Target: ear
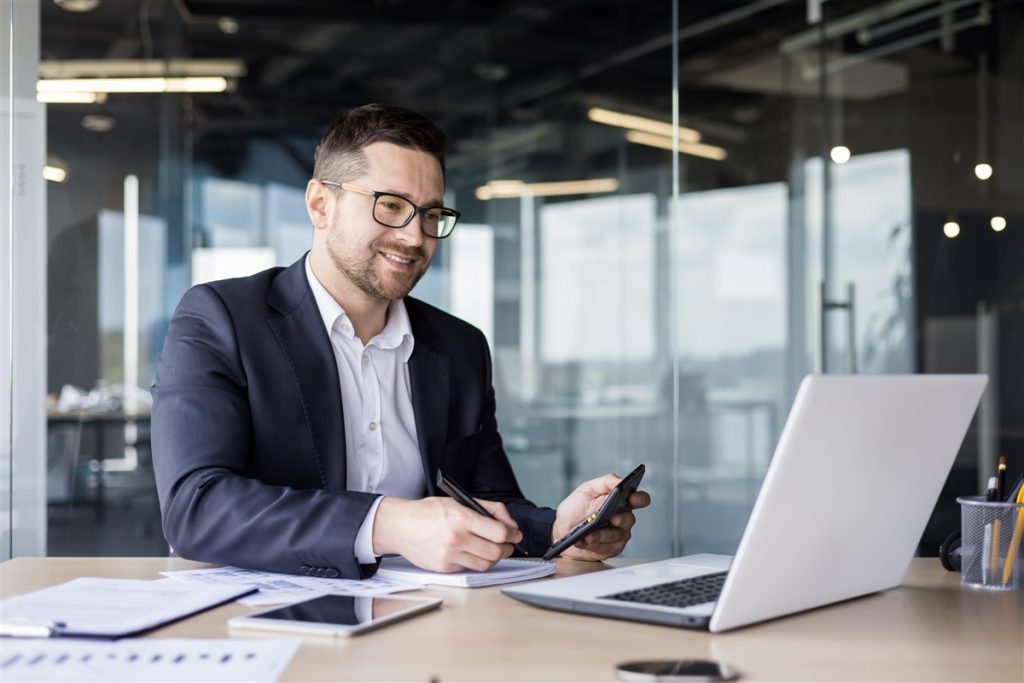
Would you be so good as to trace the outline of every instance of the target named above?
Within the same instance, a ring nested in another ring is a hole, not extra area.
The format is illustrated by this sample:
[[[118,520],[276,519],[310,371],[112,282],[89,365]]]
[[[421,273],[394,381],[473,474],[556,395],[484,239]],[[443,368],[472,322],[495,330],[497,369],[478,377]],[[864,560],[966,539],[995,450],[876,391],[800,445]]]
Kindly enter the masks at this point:
[[[328,192],[324,186],[316,179],[311,179],[307,184],[305,195],[306,208],[313,227],[317,230],[323,230],[327,228],[329,224],[328,217]]]

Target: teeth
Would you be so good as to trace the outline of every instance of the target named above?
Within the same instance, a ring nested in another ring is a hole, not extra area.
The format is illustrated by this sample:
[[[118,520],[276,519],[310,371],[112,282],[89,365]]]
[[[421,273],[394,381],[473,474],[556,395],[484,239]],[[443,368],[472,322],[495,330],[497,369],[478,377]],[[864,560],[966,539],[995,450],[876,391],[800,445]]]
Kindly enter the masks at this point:
[[[412,262],[412,260],[403,258],[387,253],[383,253],[384,257],[394,262],[402,264],[408,264]]]

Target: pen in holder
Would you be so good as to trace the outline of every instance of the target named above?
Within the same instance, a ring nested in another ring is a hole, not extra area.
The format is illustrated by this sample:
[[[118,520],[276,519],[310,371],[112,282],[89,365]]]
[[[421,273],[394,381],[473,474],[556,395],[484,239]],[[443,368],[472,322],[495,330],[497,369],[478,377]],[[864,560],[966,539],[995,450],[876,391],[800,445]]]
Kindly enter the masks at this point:
[[[983,496],[956,498],[961,507],[961,585],[994,590],[1024,590],[1024,503],[986,501]]]

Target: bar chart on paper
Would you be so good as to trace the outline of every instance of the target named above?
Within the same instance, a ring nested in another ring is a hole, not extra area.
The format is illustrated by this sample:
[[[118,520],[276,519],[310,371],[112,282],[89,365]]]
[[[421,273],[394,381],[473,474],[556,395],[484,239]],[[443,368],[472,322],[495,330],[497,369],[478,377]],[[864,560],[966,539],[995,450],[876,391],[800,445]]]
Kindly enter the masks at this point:
[[[247,681],[272,682],[277,680],[300,646],[300,641],[286,639],[264,640],[228,639],[167,639],[123,640],[116,642],[68,639],[49,639],[45,640],[5,640],[0,666],[0,680],[10,683],[25,681]]]

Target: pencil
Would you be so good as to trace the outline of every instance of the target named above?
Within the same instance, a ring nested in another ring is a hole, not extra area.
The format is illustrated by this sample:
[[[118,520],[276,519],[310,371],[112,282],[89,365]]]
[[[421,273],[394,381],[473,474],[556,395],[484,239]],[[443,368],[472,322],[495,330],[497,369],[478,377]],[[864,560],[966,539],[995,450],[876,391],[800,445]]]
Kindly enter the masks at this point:
[[[1021,542],[1024,535],[1024,506],[1018,510],[1016,523],[1012,539],[1009,546],[1002,577],[1002,584],[1007,585],[1012,574],[1016,555],[1020,547]],[[1021,487],[1016,498],[1017,505],[1024,504],[1024,487]]]

